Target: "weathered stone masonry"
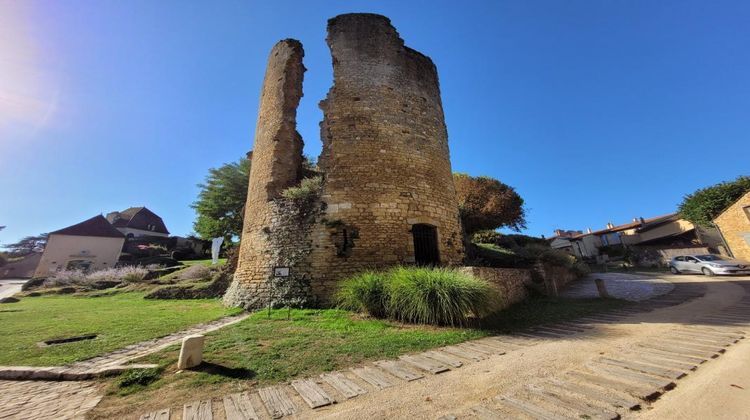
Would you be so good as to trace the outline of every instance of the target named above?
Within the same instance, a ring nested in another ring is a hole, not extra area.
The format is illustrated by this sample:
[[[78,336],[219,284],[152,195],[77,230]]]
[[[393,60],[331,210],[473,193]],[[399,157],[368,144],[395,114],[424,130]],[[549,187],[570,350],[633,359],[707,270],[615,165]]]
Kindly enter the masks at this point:
[[[340,280],[365,269],[420,262],[428,254],[429,261],[447,265],[460,265],[464,256],[461,228],[449,157],[447,138],[436,67],[429,58],[407,47],[386,17],[369,14],[346,14],[329,20],[327,41],[333,57],[334,85],[320,105],[324,113],[321,131],[323,149],[318,164],[324,178],[320,200],[302,217],[284,217],[283,200],[278,199],[283,189],[299,181],[302,142],[293,127],[302,82],[301,46],[295,41],[282,41],[272,51],[264,84],[255,143],[239,264],[232,287],[225,298],[227,304],[258,307],[266,303],[273,266],[289,264],[294,275],[309,278],[312,293],[322,304],[327,303]],[[427,239],[420,239],[417,251],[413,231],[427,232]]]

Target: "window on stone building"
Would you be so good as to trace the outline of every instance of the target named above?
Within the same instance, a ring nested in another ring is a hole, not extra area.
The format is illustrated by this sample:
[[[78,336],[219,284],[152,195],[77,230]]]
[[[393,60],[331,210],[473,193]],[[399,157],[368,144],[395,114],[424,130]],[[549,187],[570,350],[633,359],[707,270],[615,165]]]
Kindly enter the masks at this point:
[[[412,232],[414,244],[415,258],[416,264],[426,266],[440,264],[439,250],[437,236],[437,227],[426,224],[416,224],[412,226]]]
[[[745,206],[743,209],[747,218],[749,222],[750,220],[750,206]]]

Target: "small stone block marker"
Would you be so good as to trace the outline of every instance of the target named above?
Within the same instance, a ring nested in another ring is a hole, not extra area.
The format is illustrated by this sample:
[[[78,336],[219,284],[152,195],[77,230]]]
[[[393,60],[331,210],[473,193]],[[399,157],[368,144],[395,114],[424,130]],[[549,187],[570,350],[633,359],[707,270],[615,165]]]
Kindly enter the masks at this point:
[[[610,296],[607,290],[603,280],[598,278],[594,280],[599,294],[601,298],[609,298]]]
[[[186,369],[200,365],[202,362],[202,355],[205,339],[204,335],[196,334],[198,335],[193,335],[187,336],[183,339],[178,361],[178,366],[176,367],[180,370]]]

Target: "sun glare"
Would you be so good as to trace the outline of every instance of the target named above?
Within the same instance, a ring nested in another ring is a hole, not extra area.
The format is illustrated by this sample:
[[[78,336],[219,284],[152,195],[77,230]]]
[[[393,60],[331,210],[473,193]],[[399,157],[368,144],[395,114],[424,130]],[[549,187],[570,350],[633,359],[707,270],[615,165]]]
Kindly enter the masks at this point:
[[[16,126],[32,133],[44,128],[55,114],[59,93],[59,88],[48,70],[41,65],[42,52],[31,30],[32,25],[30,8],[26,2],[0,1],[0,129]],[[4,140],[1,134],[0,141]]]

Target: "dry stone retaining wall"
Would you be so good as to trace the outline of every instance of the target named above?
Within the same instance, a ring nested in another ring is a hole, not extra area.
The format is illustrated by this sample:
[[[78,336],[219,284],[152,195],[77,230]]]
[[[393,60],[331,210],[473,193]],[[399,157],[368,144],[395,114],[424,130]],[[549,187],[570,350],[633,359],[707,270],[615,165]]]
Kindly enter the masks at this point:
[[[498,292],[498,300],[494,310],[503,310],[518,302],[525,300],[528,296],[528,292],[526,286],[531,283],[531,272],[527,269],[499,268],[467,266],[459,268],[461,272],[484,280],[490,283],[494,289]]]

